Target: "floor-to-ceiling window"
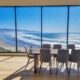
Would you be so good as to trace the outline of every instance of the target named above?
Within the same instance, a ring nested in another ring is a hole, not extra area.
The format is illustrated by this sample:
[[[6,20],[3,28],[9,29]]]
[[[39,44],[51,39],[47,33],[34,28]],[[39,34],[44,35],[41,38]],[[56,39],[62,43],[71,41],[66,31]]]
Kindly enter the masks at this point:
[[[16,41],[15,40],[15,28],[14,15],[14,7],[0,7],[0,52],[15,52],[16,51],[15,48]]]
[[[43,44],[46,43],[52,44],[50,45],[53,46],[53,44],[61,44],[63,47],[64,49],[66,46],[66,40],[67,34],[66,36],[67,32],[67,7],[43,7],[42,12],[43,16],[42,14],[43,23],[43,27],[42,25],[43,31],[42,29],[43,34],[42,32],[43,39],[42,37],[43,41]]]
[[[55,44],[61,44],[63,48],[66,48],[67,42],[67,38],[68,40],[68,44],[75,44],[76,48],[80,48],[80,36],[79,38],[80,30],[80,17],[79,19],[80,13],[80,6],[69,6],[69,25],[67,25],[68,15],[68,6],[49,6],[31,7],[27,6],[29,7],[0,7],[0,52],[25,52],[25,45],[27,48],[31,46],[34,48],[42,47],[41,46],[41,44],[48,43],[52,46]],[[68,26],[68,31],[67,29]],[[68,32],[68,37],[67,35]]]
[[[80,48],[80,7],[78,6],[71,6],[69,12],[69,20],[70,18],[69,23],[69,36],[68,43],[71,44],[75,44],[76,48]]]
[[[16,12],[17,18],[16,16],[17,22],[17,36],[18,48],[18,52],[22,52],[25,51],[25,45],[28,49],[28,47],[32,46],[32,48],[36,48],[41,47],[41,8],[39,7],[16,7]]]

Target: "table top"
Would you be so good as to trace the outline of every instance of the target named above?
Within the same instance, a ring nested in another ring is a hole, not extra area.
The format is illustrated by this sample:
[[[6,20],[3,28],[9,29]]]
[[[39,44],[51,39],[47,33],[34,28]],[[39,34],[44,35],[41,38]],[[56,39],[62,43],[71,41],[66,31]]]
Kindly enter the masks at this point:
[[[40,53],[40,49],[42,48],[36,48],[32,49],[32,54],[37,55],[41,54]],[[52,55],[57,55],[58,51],[58,49],[53,49],[51,48],[50,50]]]

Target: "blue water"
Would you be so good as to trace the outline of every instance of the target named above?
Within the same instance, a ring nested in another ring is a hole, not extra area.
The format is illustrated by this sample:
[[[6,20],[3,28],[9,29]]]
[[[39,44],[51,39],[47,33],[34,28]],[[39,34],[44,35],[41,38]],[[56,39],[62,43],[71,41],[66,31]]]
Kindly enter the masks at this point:
[[[22,38],[20,39],[17,38],[18,42],[17,40],[18,44],[19,47],[24,47],[25,45],[30,46],[32,45],[34,47],[40,47],[41,43],[41,33],[40,32],[28,31],[22,30],[18,30],[19,33],[21,33],[17,35]],[[43,42],[50,42],[55,43],[53,42],[64,44],[66,44],[66,33],[43,33],[42,38],[43,36],[42,40],[43,38]],[[15,36],[14,30],[12,30],[6,29],[8,30],[4,29],[6,30],[2,29],[4,30],[0,30],[0,40],[4,41],[5,43],[10,45],[15,46],[16,44],[16,40],[14,35],[14,37],[10,36],[13,35],[10,33],[14,33]],[[72,38],[72,40],[77,40],[75,41],[70,41],[71,43],[80,44],[80,40],[79,42],[80,38],[78,38],[80,33],[71,33],[70,35]],[[26,36],[19,36],[23,34]],[[27,36],[27,35],[31,35],[32,36]],[[24,41],[25,38],[26,41]],[[37,42],[32,42],[35,41]]]
[[[8,44],[15,46],[16,44],[15,43],[15,39],[10,37],[7,35],[2,35],[1,33],[0,38],[0,40],[3,41]]]

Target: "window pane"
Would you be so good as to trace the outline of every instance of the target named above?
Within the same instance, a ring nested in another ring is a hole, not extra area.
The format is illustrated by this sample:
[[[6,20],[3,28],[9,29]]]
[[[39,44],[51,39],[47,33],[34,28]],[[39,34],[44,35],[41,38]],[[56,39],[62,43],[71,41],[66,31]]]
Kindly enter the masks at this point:
[[[18,27],[17,31],[18,35],[18,40],[17,38],[18,42],[18,51],[21,51],[19,52],[24,51],[25,51],[24,48],[25,46],[29,47],[32,46],[34,48],[41,47],[41,11],[40,7],[17,7],[17,29]]]
[[[80,48],[80,7],[70,7],[70,18],[69,31],[69,44],[75,44],[76,48]]]
[[[47,43],[51,44],[52,47],[54,43],[55,44],[59,44],[63,45],[63,48],[67,47],[66,46],[66,37],[67,33],[66,35],[67,31],[67,7],[44,7],[43,10],[43,43]]]
[[[15,40],[15,30],[14,17],[14,8],[12,7],[0,7],[0,52],[14,52],[15,50],[15,43],[16,45]]]

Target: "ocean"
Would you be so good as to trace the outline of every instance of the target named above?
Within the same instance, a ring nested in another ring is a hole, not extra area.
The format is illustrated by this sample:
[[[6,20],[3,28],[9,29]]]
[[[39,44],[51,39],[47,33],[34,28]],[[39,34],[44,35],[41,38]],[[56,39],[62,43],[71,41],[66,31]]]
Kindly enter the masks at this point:
[[[17,33],[17,39],[18,47],[30,46],[35,47],[41,47],[41,33],[40,32],[25,30],[18,30]],[[54,43],[55,44],[62,44],[63,47],[66,47],[66,41],[67,39],[66,38],[67,34],[65,33],[43,33],[42,38],[42,43],[47,43],[51,44],[52,47]],[[15,34],[15,30],[9,29],[1,29],[0,32],[0,41],[2,41],[7,44],[13,46],[17,45],[16,44]],[[80,33],[70,33],[69,36],[69,40],[68,40],[70,44],[75,44],[78,49],[80,46],[80,36],[79,38]]]

